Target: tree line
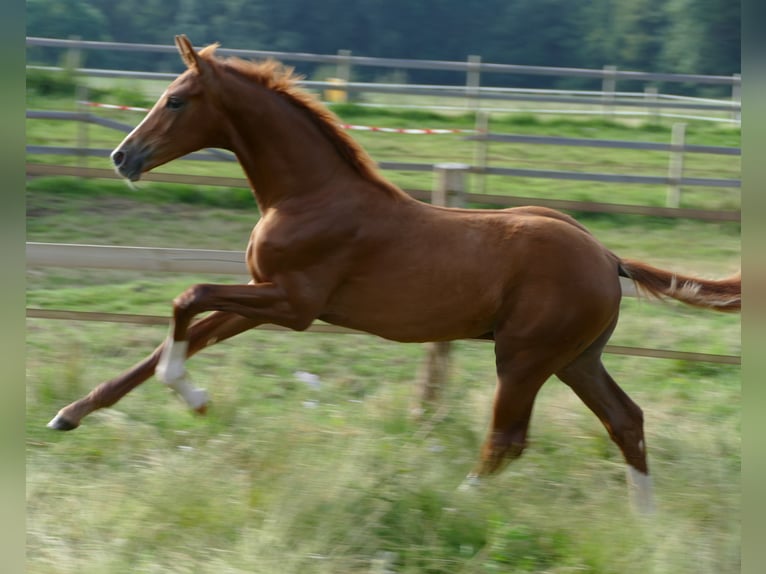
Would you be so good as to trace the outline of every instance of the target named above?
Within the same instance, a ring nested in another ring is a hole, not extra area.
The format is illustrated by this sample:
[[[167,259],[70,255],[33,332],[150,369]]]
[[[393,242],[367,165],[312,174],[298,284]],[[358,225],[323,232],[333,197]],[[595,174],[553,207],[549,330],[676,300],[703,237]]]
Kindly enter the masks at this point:
[[[233,48],[333,54],[347,48],[356,56],[450,60],[465,60],[468,55],[479,55],[484,62],[568,67],[597,68],[612,64],[620,69],[660,72],[729,75],[740,72],[740,0],[484,0],[325,0],[319,3],[302,0],[119,0],[27,0],[27,34],[31,36],[139,43],[171,44],[175,34],[186,33],[197,46],[219,41],[224,47]],[[86,66],[166,71],[178,69],[178,57],[160,58],[156,54],[86,51]],[[483,83],[501,85],[505,82],[542,87],[588,87],[588,80],[560,79],[530,76],[513,78],[499,77]],[[452,82],[448,72],[411,71],[408,80]],[[37,49],[27,54],[30,61],[51,58],[52,50]]]

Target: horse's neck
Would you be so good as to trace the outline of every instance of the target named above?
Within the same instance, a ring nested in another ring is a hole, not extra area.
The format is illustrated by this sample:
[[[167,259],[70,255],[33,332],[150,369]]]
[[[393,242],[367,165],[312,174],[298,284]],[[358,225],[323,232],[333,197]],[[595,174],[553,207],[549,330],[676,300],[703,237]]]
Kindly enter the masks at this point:
[[[322,133],[307,112],[296,107],[285,98],[264,88],[256,87],[257,93],[252,97],[238,97],[228,107],[231,127],[230,148],[235,153],[253,188],[260,207],[267,208],[287,198],[306,195],[320,188],[339,172],[344,162],[331,142]]]

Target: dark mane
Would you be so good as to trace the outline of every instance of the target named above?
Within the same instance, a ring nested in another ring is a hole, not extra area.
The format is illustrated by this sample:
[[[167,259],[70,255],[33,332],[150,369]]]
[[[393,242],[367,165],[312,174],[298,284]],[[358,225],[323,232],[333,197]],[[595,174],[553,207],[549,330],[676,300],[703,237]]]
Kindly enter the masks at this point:
[[[364,178],[393,195],[403,194],[401,190],[379,174],[376,163],[362,147],[347,133],[340,127],[341,123],[335,114],[328,109],[313,95],[298,86],[302,76],[294,74],[294,69],[272,59],[259,62],[244,60],[236,57],[216,58],[214,53],[219,44],[213,44],[200,50],[199,55],[212,63],[233,71],[248,78],[288,99],[297,107],[307,112],[320,130],[333,144],[340,155]]]

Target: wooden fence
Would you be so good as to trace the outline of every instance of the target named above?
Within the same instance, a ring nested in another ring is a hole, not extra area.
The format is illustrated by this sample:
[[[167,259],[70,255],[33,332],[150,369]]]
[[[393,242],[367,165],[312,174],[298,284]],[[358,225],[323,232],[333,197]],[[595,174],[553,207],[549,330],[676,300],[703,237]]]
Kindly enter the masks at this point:
[[[465,202],[493,206],[539,205],[552,208],[607,213],[616,213],[688,218],[710,221],[741,221],[740,210],[716,210],[685,208],[679,207],[682,186],[693,186],[739,189],[742,184],[740,178],[712,178],[690,177],[683,174],[683,159],[686,154],[707,154],[739,156],[742,150],[737,147],[691,145],[685,142],[683,124],[677,124],[673,131],[672,141],[668,143],[644,142],[510,134],[479,133],[467,138],[477,142],[476,165],[464,165],[465,172],[480,176],[495,175],[503,176],[664,186],[668,189],[666,207],[604,203],[473,193],[466,194]],[[488,165],[486,147],[490,142],[619,149],[630,149],[668,152],[668,170],[665,176],[517,168]],[[83,125],[94,124],[128,133],[133,127],[86,111],[75,112],[28,110],[26,114],[28,119],[49,119],[79,122]],[[28,176],[43,176],[64,175],[82,177],[117,178],[113,170],[76,166],[65,166],[28,162],[25,170]],[[109,157],[110,149],[88,147],[88,135],[81,132],[77,146],[50,146],[28,145],[26,149],[28,157],[36,155],[55,155],[85,157]],[[249,187],[244,177],[189,176],[184,174],[160,174],[150,173],[144,178],[149,181],[235,187]],[[390,162],[381,161],[378,166],[384,170],[434,172],[436,163]],[[232,154],[218,150],[207,150],[186,155],[182,160],[236,162]],[[406,190],[418,199],[430,198],[430,190]]]
[[[630,115],[673,115],[683,111],[718,112],[717,121],[724,121],[720,112],[739,124],[741,111],[741,74],[729,76],[660,73],[620,70],[614,66],[592,69],[488,63],[475,54],[468,57],[466,61],[448,61],[381,58],[353,56],[350,50],[339,50],[337,54],[319,54],[221,48],[218,53],[246,58],[273,58],[288,62],[304,62],[336,66],[335,78],[327,81],[305,81],[304,86],[317,90],[350,93],[380,93],[462,98],[469,108],[477,109],[482,101],[498,101],[535,102],[544,104],[594,106],[600,109],[599,113],[616,114],[618,107],[627,108]],[[88,69],[77,67],[83,50],[146,52],[160,54],[177,52],[173,45],[136,44],[26,37],[27,48],[43,47],[64,49],[70,52],[69,61],[81,76],[172,80],[177,74],[140,71]],[[445,86],[351,82],[354,67],[368,67],[401,70],[429,70],[452,71],[464,75],[465,83],[461,86]],[[491,87],[482,84],[482,76],[487,74],[547,76],[565,78],[590,78],[601,82],[601,91],[551,90],[531,90]],[[658,83],[725,86],[731,89],[730,100],[683,97],[657,93]],[[618,83],[627,81],[644,83],[644,93],[618,91]],[[694,118],[706,119],[705,115]]]
[[[128,270],[147,272],[188,273],[232,275],[247,281],[248,275],[245,263],[244,252],[219,250],[205,250],[66,244],[27,242],[26,247],[27,268],[43,268],[47,267]],[[27,308],[27,317],[34,318],[92,321],[123,322],[152,325],[169,323],[169,316],[157,316],[149,315]],[[607,352],[621,354],[694,361],[730,364],[740,364],[740,356],[735,356],[615,346],[608,346]],[[342,334],[358,332],[352,330],[319,322],[309,329],[315,332]],[[635,296],[636,292],[632,282],[621,279],[624,295]],[[279,327],[263,325],[264,328],[285,330]]]

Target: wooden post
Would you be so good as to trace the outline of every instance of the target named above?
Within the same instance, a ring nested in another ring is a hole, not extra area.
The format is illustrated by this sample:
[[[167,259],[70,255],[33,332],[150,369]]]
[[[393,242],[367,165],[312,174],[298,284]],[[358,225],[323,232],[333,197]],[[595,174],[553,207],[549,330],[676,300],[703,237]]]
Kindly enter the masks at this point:
[[[733,103],[737,104],[738,108],[733,111],[732,116],[737,122],[741,122],[741,74],[733,74],[734,81],[732,85],[732,99]]]
[[[470,166],[462,163],[442,163],[434,165],[434,174],[435,176],[431,202],[434,205],[450,207],[462,207],[464,204],[465,185],[466,175]]]
[[[441,398],[448,379],[449,369],[449,357],[451,346],[451,341],[440,341],[426,344],[426,357],[419,378],[419,404],[412,410],[416,415],[420,415],[430,410],[438,404]],[[441,206],[456,207],[464,205],[465,183],[469,165],[458,163],[442,163],[435,166],[434,172],[435,176],[432,194],[432,204]],[[434,293],[434,297],[438,297],[438,293]]]
[[[603,67],[604,73],[602,83],[602,98],[604,102],[604,115],[612,115],[616,89],[616,75],[617,67],[613,65],[606,65]]]
[[[474,151],[474,163],[476,167],[483,169],[487,167],[488,161],[488,155],[489,141],[485,139],[478,139],[476,143]],[[476,110],[476,131],[478,136],[486,136],[489,132],[489,111]],[[483,172],[474,176],[474,181],[478,180],[478,186],[471,188],[476,190],[473,193],[486,194],[486,176]]]
[[[78,123],[77,142],[78,157],[79,159],[78,163],[80,167],[87,168],[89,163],[87,150],[89,146],[89,121],[80,120]],[[76,107],[77,111],[85,114],[89,113],[86,107],[82,102],[88,101],[88,88],[77,76],[76,95],[77,100]]]
[[[475,55],[469,55],[467,61],[468,63],[466,77],[466,91],[468,98],[466,104],[468,108],[477,110],[480,106],[479,92],[480,84],[480,77],[481,73],[480,69],[481,61],[481,56]]]
[[[66,52],[64,56],[64,63],[63,67],[69,72],[75,74],[77,73],[77,69],[82,65],[82,53],[80,47],[70,47]],[[68,39],[74,42],[79,42],[82,38],[79,36],[69,36]]]
[[[67,74],[71,74],[72,79],[75,83],[75,108],[78,112],[87,113],[87,109],[82,102],[87,101],[88,95],[88,91],[84,78],[80,75],[79,70],[83,63],[82,52],[80,48],[71,48],[66,52],[65,68]],[[78,166],[82,168],[88,168],[88,159],[87,148],[89,145],[89,122],[80,120],[77,127],[77,148]],[[68,39],[75,41],[81,40],[80,36],[72,36]]]
[[[645,99],[648,103],[647,108],[647,115],[651,124],[659,124],[660,115],[660,111],[657,86],[645,86],[644,91]]]
[[[678,122],[673,124],[672,129],[671,143],[672,149],[670,153],[668,177],[669,184],[666,203],[667,207],[672,207],[676,208],[680,207],[681,191],[681,187],[680,183],[683,173],[683,161],[685,137],[685,123]]]
[[[336,65],[336,77],[341,85],[345,86],[351,80],[351,50],[343,49],[339,49],[338,52],[339,59]],[[342,90],[346,92],[344,101],[350,101],[349,92],[346,90]]]

